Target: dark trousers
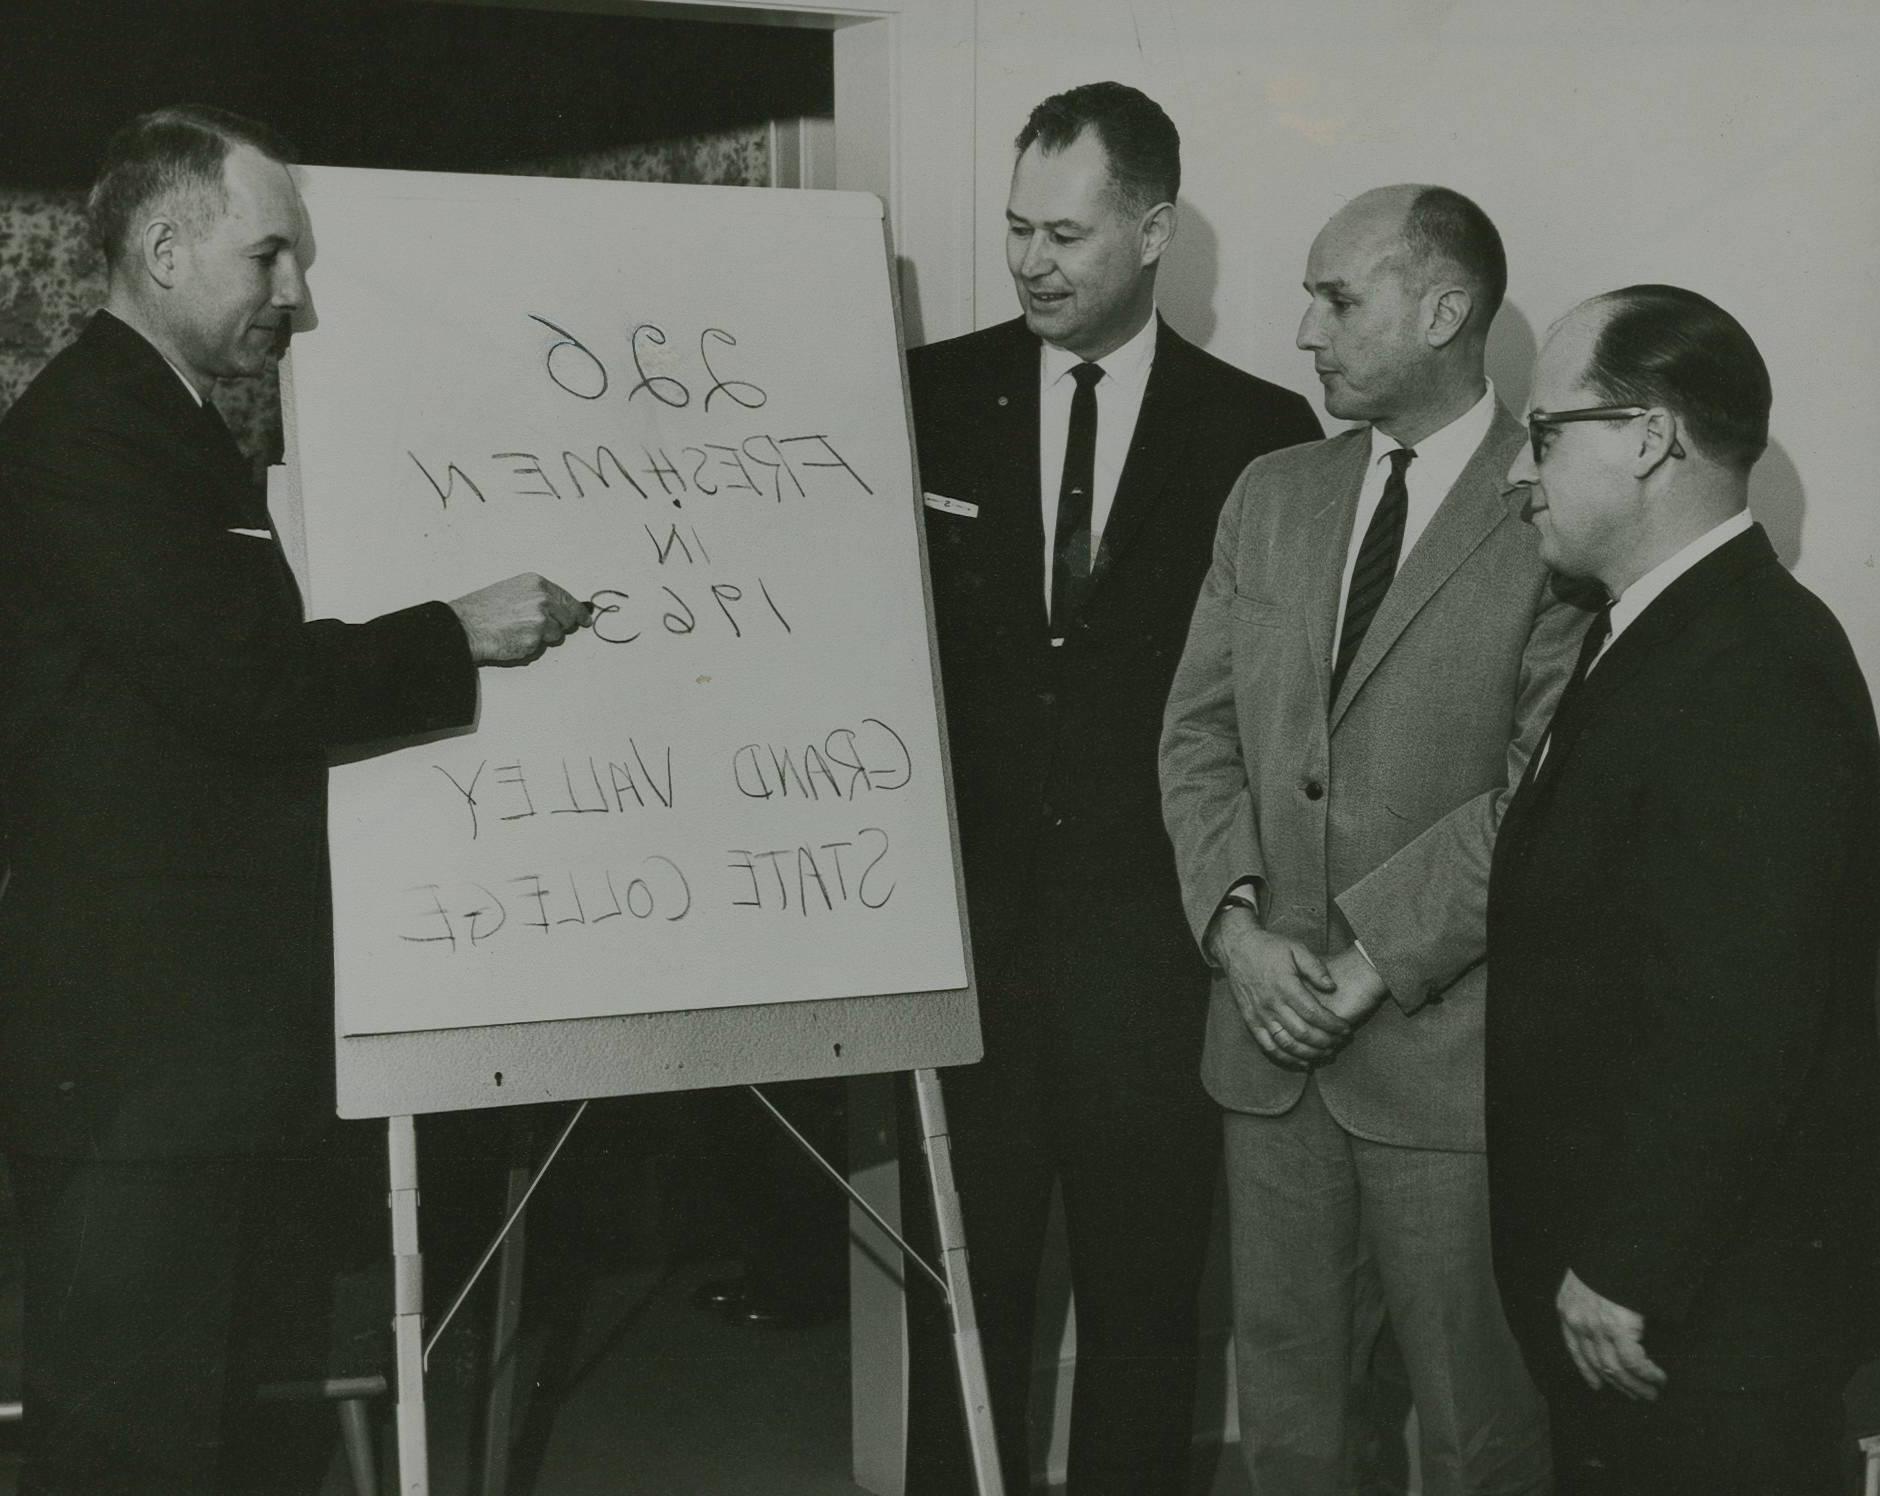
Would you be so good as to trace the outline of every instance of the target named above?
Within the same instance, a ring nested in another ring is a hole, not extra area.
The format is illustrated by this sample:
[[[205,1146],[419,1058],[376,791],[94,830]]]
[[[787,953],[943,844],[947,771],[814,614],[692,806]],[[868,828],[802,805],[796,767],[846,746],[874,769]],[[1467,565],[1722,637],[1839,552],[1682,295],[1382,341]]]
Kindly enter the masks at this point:
[[[1595,1395],[1581,1384],[1559,1381],[1548,1390],[1557,1496],[1835,1496],[1842,1488],[1838,1448],[1843,1436],[1842,1379],[1755,1391],[1715,1392],[1680,1387],[1675,1376],[1656,1403],[1633,1402],[1610,1388]]]
[[[331,1412],[319,1404],[261,1406],[253,1394],[263,1380],[326,1376],[333,1259],[323,1248],[340,1213],[308,1183],[326,1172],[325,1162],[272,1160],[86,1161],[13,1154],[8,1157],[23,1228],[25,1496],[197,1496],[318,1491],[337,1431]]]
[[[1173,1496],[1186,1488],[1197,1369],[1197,1292],[1208,1238],[1219,1153],[1219,1122],[1196,1077],[1202,1016],[1200,994],[1175,983],[1142,997],[1167,1015],[1143,1023],[1106,1022],[1089,993],[1009,984],[980,988],[986,1059],[940,1072],[1007,1496],[1029,1490],[1028,1425],[1038,1278],[1053,1183],[1062,1187],[1075,1307],[1077,1356],[1067,1471],[1069,1496]],[[909,1376],[907,1496],[956,1496],[974,1491],[946,1308],[932,1284],[915,1270],[908,1273]],[[899,1117],[903,1220],[912,1245],[935,1262],[931,1197],[910,1080],[903,1087]]]

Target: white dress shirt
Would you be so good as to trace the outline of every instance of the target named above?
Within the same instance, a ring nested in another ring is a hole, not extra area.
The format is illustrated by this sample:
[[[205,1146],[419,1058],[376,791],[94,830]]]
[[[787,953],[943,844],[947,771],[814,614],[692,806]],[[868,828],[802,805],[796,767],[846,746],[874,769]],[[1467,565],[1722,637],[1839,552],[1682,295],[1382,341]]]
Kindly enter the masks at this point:
[[[194,402],[200,409],[204,404],[204,397],[178,366],[165,355],[160,355],[186,389]]]
[[[1096,385],[1097,419],[1091,511],[1090,553],[1093,565],[1126,461],[1154,357],[1158,320],[1153,312],[1142,330],[1098,362],[1105,375]],[[1039,423],[1040,489],[1044,539],[1044,594],[1047,611],[1050,605],[1057,515],[1075,382],[1070,371],[1084,359],[1069,351],[1044,342],[1039,363]]]
[[[1406,469],[1407,510],[1403,539],[1398,558],[1399,570],[1445,497],[1487,435],[1496,407],[1494,386],[1490,380],[1482,397],[1461,416],[1416,444],[1415,456]],[[1369,465],[1360,491],[1356,516],[1340,582],[1332,658],[1338,657],[1350,584],[1366,530],[1381,501],[1389,473],[1388,455],[1403,445],[1373,425]]]

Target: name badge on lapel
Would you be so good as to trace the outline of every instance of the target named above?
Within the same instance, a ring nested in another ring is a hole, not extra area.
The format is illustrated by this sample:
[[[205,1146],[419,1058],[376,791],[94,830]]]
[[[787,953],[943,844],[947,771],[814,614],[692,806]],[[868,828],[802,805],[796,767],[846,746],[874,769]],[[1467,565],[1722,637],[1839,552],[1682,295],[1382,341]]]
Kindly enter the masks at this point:
[[[976,518],[979,512],[979,505],[929,491],[923,494],[925,506],[933,509],[967,518]]]

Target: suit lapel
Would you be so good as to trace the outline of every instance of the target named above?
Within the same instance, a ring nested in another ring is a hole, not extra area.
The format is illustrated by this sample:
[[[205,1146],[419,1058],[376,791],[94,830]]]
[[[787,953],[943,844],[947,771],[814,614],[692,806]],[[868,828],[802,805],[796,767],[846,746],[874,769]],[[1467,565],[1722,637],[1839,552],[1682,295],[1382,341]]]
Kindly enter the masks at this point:
[[[1522,438],[1520,425],[1497,404],[1490,429],[1402,563],[1374,617],[1347,674],[1338,698],[1332,705],[1332,725],[1341,718],[1357,691],[1425,604],[1490,533],[1510,515],[1504,478],[1515,444]],[[1345,551],[1338,551],[1341,573]]]
[[[1047,628],[1044,576],[1045,540],[1039,494],[1039,342],[1020,318],[1004,324],[1007,339],[988,382],[969,391],[973,420],[984,439],[978,443],[978,493],[982,511],[972,524],[987,527],[985,556],[992,558],[1002,579],[998,588],[1014,611],[1014,622],[1030,634],[1042,634]]]
[[[1329,694],[1343,565],[1351,544],[1357,506],[1370,452],[1369,428],[1357,428],[1332,439],[1329,445],[1334,449],[1317,506],[1306,523],[1293,532],[1297,539],[1287,558],[1285,573],[1300,578],[1300,596],[1308,601],[1304,611],[1316,681],[1329,714]],[[1289,537],[1284,533],[1279,537],[1283,545]]]
[[[1761,565],[1780,565],[1760,525],[1724,544],[1671,583],[1610,645],[1581,685],[1579,696],[1566,720],[1557,720],[1536,788],[1543,797],[1557,780],[1587,724],[1597,719],[1603,708],[1648,666],[1660,646],[1684,629],[1720,590],[1735,585],[1740,576]]]

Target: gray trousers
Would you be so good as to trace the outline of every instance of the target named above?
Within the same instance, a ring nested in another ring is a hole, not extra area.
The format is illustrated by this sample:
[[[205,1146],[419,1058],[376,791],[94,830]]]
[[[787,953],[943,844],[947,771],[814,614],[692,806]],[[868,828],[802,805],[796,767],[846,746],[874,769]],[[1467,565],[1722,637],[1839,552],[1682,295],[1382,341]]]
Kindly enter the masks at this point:
[[[1329,1113],[1313,1081],[1296,1106],[1280,1117],[1225,1112],[1225,1155],[1230,1213],[1241,1450],[1254,1496],[1345,1496],[1359,1488],[1360,1403],[1366,1368],[1387,1315],[1418,1414],[1420,1465],[1425,1496],[1529,1496],[1549,1489],[1545,1411],[1504,1319],[1490,1264],[1485,1155],[1390,1146],[1353,1136]]]

